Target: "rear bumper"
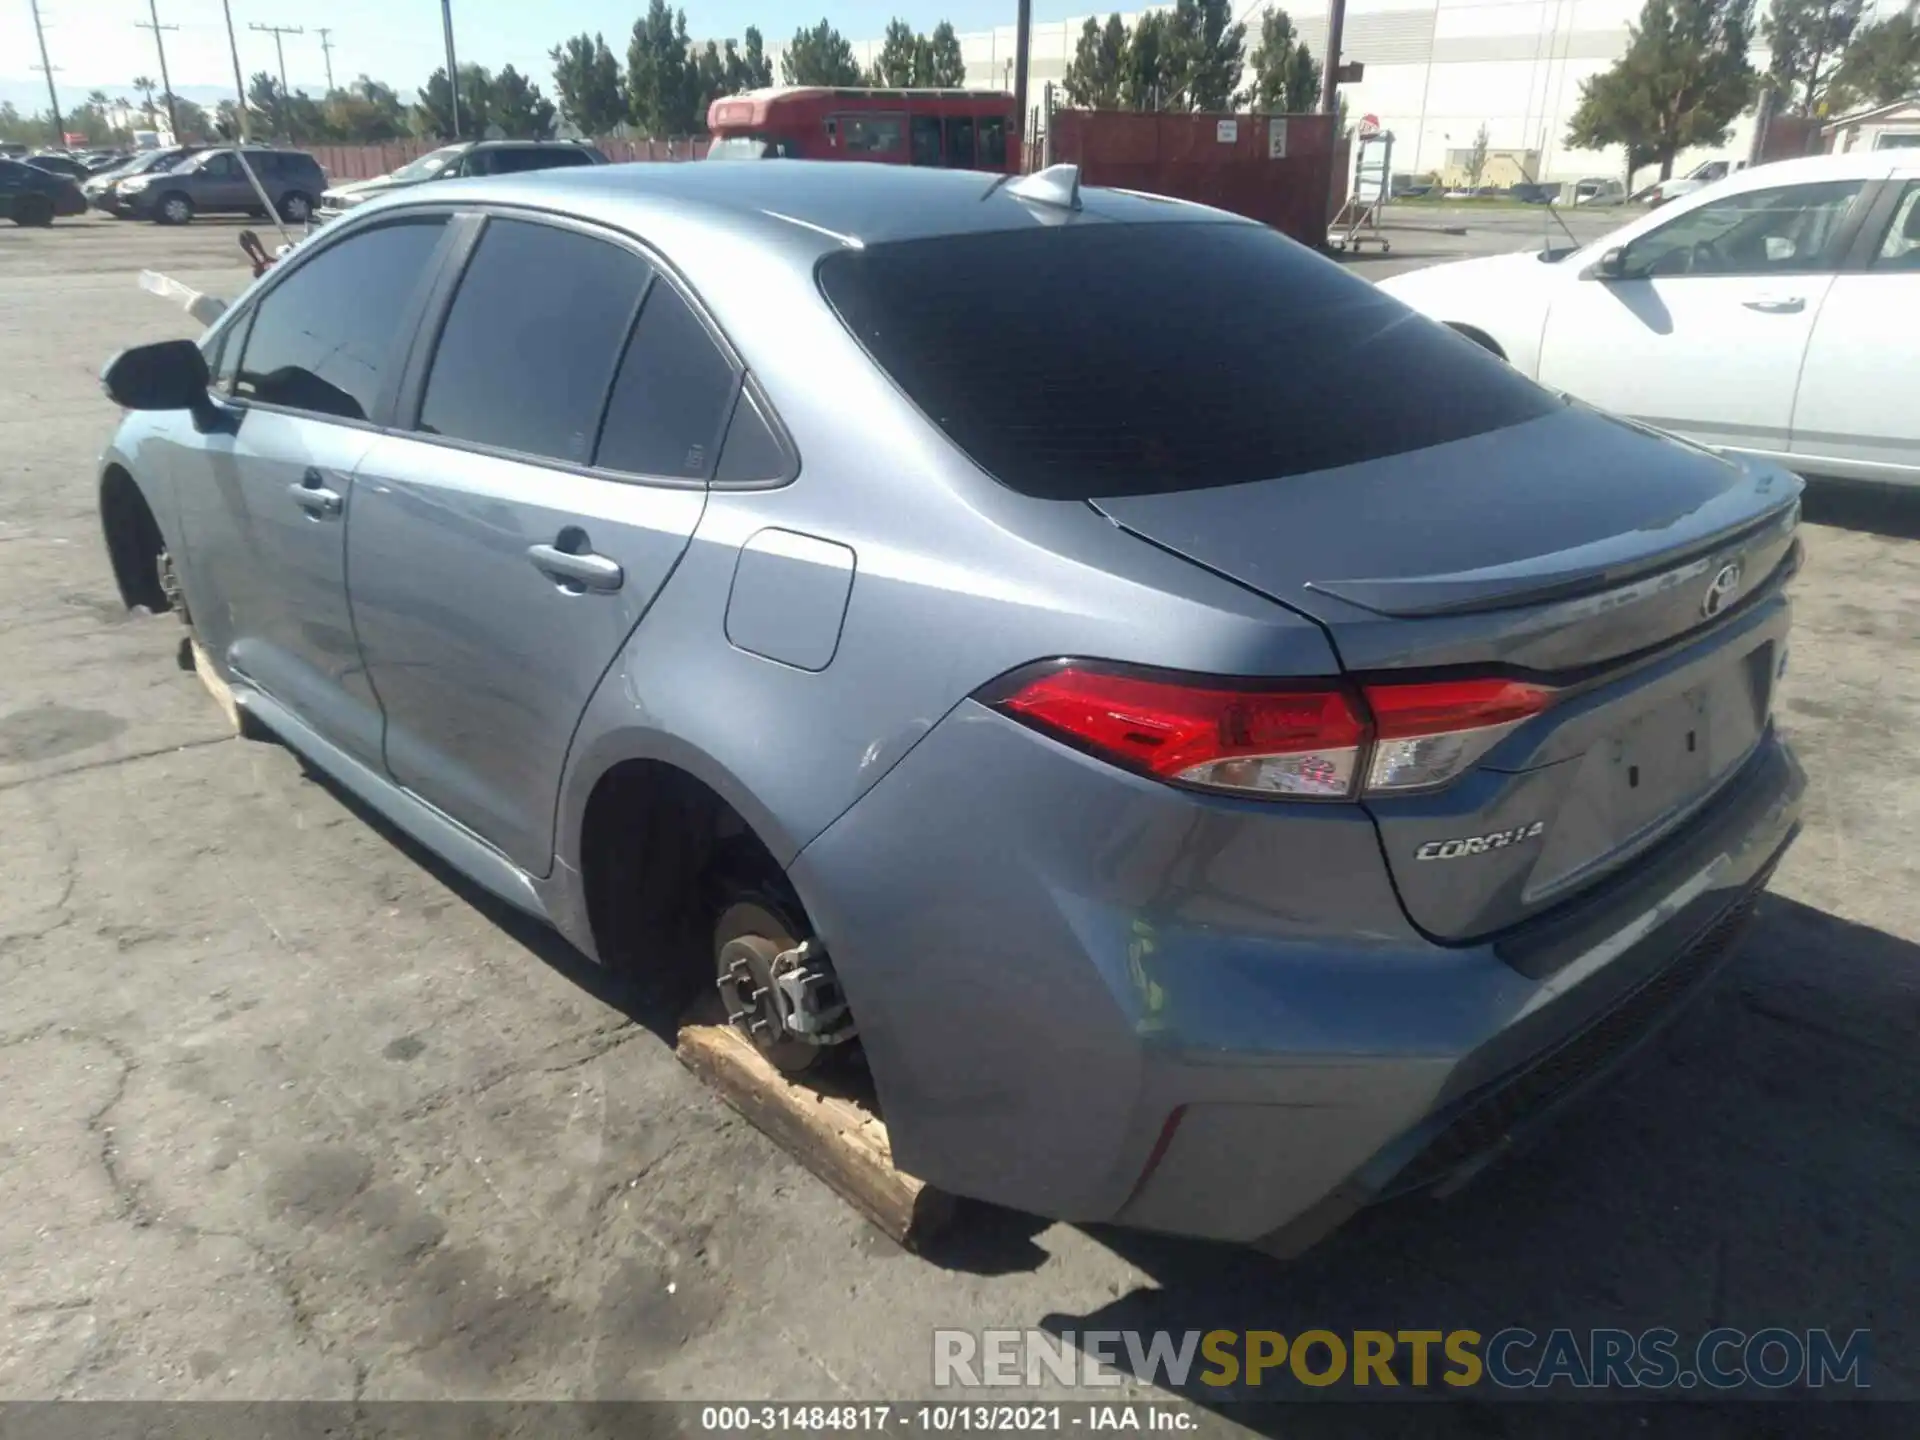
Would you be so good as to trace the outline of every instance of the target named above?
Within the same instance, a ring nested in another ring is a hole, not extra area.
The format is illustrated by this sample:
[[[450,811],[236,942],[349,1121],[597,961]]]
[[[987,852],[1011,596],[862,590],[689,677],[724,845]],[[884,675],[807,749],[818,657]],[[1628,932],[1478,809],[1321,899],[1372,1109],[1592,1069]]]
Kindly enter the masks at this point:
[[[796,860],[792,874],[838,966],[864,1037],[900,1165],[940,1187],[1047,1215],[1292,1248],[1377,1197],[1459,1179],[1608,1070],[1694,994],[1730,952],[1738,920],[1796,831],[1804,776],[1776,735],[1683,831],[1588,903],[1481,946],[1439,947],[1410,928],[1388,884],[1373,826],[1356,807],[1279,806],[1198,796],[1127,777],[970,704],[958,710]]]

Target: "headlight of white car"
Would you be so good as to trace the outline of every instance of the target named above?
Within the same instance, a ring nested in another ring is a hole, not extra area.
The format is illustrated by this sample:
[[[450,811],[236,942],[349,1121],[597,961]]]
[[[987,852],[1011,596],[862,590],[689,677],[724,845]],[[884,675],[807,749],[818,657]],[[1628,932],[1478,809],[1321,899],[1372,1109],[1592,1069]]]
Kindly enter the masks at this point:
[[[123,194],[135,192],[147,188],[151,182],[150,177],[136,176],[119,182],[117,187],[119,192]]]

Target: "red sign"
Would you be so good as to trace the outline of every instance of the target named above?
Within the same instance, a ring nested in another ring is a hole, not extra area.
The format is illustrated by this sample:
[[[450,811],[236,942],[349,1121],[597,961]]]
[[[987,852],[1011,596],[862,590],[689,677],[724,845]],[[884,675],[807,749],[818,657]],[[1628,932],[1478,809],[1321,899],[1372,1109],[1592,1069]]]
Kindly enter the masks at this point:
[[[1381,128],[1379,118],[1376,114],[1369,113],[1362,116],[1357,127],[1360,137],[1367,137],[1378,134]]]
[[[69,147],[76,147],[86,145],[88,137],[84,132],[65,132],[63,139],[65,145]]]

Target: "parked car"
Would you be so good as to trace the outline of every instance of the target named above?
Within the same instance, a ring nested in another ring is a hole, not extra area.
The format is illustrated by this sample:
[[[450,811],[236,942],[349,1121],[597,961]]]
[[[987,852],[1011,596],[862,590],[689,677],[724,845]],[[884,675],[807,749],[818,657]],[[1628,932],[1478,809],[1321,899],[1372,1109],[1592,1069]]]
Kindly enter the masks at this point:
[[[1743,161],[1720,159],[1702,163],[1684,177],[1673,177],[1656,182],[1637,193],[1633,198],[1655,207],[1692,193],[1745,167]]]
[[[589,143],[571,141],[480,141],[459,143],[439,148],[382,177],[334,186],[322,195],[318,218],[329,220],[365,201],[392,190],[429,181],[609,163],[605,155]]]
[[[1772,460],[1811,475],[1920,484],[1920,409],[1913,404],[1920,357],[1920,156],[1878,151],[1780,162],[1743,170],[1636,219],[1585,247],[1541,255],[1517,254],[1443,265],[1381,282],[1398,299],[1471,335],[1531,378],[1706,445]]]
[[[1239,1240],[1312,1235],[1364,1198],[1462,1176],[1659,1023],[1717,967],[1797,823],[1802,775],[1769,719],[1787,637],[1801,482],[1773,465],[1731,462],[1562,398],[1273,230],[1211,209],[1081,186],[1071,165],[1016,179],[933,168],[796,163],[592,168],[397,190],[320,229],[266,272],[203,337],[131,349],[103,377],[126,416],[102,461],[100,513],[124,601],[181,615],[253,732],[271,732],[457,869],[558,929],[595,960],[722,998],[740,1029],[784,1070],[865,1061],[901,1168],[943,1188],[1037,1213]]]
[[[185,224],[199,214],[261,212],[260,196],[236,160],[232,146],[204,150],[166,170],[149,171],[117,182],[106,204],[114,213],[169,224]],[[244,150],[247,161],[284,222],[306,223],[326,185],[324,172],[312,156],[302,151],[248,147]]]
[[[1571,202],[1576,206],[1609,205],[1622,203],[1625,198],[1625,187],[1621,180],[1603,177],[1591,177],[1574,182]]]
[[[41,170],[77,181],[85,179],[91,173],[84,162],[68,154],[57,152],[40,152],[25,157],[24,163]]]
[[[1509,187],[1507,194],[1509,198],[1528,204],[1551,204],[1558,198],[1559,186],[1529,182],[1521,182]]]
[[[0,215],[20,226],[49,226],[56,217],[84,214],[87,207],[78,187],[68,177],[11,159],[0,159]]]
[[[177,146],[138,153],[115,167],[92,175],[81,185],[82,192],[91,206],[124,218],[132,218],[130,209],[116,204],[117,188],[121,182],[137,175],[146,175],[169,170],[199,151],[199,146]]]

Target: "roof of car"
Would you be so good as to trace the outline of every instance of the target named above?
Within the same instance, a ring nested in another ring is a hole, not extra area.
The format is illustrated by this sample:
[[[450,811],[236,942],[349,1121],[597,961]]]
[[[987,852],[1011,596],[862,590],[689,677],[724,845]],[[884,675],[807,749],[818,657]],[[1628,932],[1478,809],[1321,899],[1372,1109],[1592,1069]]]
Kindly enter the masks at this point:
[[[866,246],[916,238],[1073,223],[1192,221],[1252,223],[1210,208],[1160,197],[1086,186],[1077,212],[1020,196],[1004,174],[849,162],[780,160],[774,161],[639,163],[535,171],[512,176],[456,180],[424,190],[401,190],[373,204],[387,206],[460,200],[504,203],[560,212],[652,237],[667,227],[680,232],[754,229],[761,243],[810,255],[839,246]]]

